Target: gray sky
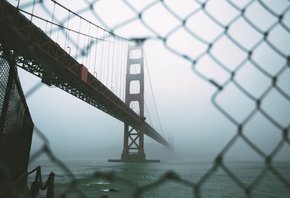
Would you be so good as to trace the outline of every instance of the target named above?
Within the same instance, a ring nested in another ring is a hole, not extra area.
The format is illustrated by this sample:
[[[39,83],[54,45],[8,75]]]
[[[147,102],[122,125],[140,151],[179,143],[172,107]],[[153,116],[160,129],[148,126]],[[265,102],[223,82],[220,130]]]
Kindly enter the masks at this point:
[[[252,23],[262,32],[269,31],[268,43],[272,44],[282,54],[276,52],[263,41],[263,34],[252,28],[247,21],[239,16],[233,24],[229,23],[241,13],[225,1],[208,1],[205,11],[200,10],[200,3],[192,1],[165,1],[166,5],[175,12],[176,16],[171,13],[160,3],[149,8],[142,14],[142,19],[162,37],[168,37],[167,45],[178,52],[198,61],[195,67],[187,60],[169,51],[161,40],[149,39],[144,45],[146,60],[146,66],[149,70],[155,98],[165,138],[173,137],[176,151],[181,152],[217,155],[237,132],[237,127],[214,105],[213,101],[230,116],[239,123],[244,122],[246,117],[254,111],[257,104],[249,97],[260,98],[267,92],[267,97],[263,98],[261,107],[267,113],[280,125],[287,129],[290,122],[290,102],[274,89],[267,91],[272,82],[271,76],[278,75],[277,85],[290,97],[289,68],[284,69],[286,64],[285,56],[290,56],[290,34],[281,25],[275,26],[278,19],[272,15],[282,13],[290,5],[290,1],[263,1],[267,6],[271,6],[272,14],[255,1],[246,9],[245,16]],[[123,138],[123,123],[61,90],[42,85],[27,101],[34,123],[50,141],[50,146],[54,152],[60,154],[80,150],[90,150],[117,145],[121,149],[116,152],[121,154]],[[93,22],[107,29],[114,29],[115,33],[126,38],[156,35],[146,28],[127,5],[121,1],[107,1],[99,1],[94,7],[94,11],[103,21],[97,19],[88,8],[88,4],[74,1],[66,5],[67,1],[60,1],[63,5],[87,18]],[[282,137],[281,132],[258,111],[244,126],[244,134],[267,154],[271,153]],[[232,156],[242,159],[262,159],[240,139],[228,151],[226,156]],[[25,93],[41,80],[20,69],[18,73]],[[148,82],[146,81],[145,93],[151,117],[155,128],[160,130],[153,107]],[[290,145],[284,145],[276,158],[282,160],[290,159]],[[263,70],[260,70],[247,60],[240,68],[239,64],[247,57],[246,51],[254,49],[252,58]],[[152,1],[129,1],[136,11],[140,11]],[[230,81],[232,71],[236,71],[235,82],[248,92],[248,96]],[[35,135],[33,141],[33,150],[37,150],[43,142]],[[231,1],[238,8],[242,8],[251,1]],[[283,19],[283,24],[290,29],[290,10]],[[40,5],[34,7],[35,14],[47,17]],[[228,35],[238,43],[233,43],[224,33],[223,27],[230,24]],[[196,37],[189,34],[184,27],[180,27],[182,19],[187,19],[186,26]],[[209,79],[224,87],[223,92],[218,92],[217,87],[210,83]],[[118,27],[117,25],[134,17],[131,23]],[[205,53],[210,42],[215,42],[209,53]],[[209,18],[204,12],[209,12],[216,22]],[[155,142],[147,137],[144,142]],[[67,17],[63,13],[58,16],[63,19]],[[216,57],[220,64],[213,60],[212,56]],[[192,16],[188,17],[194,10],[198,10]],[[28,6],[28,10],[33,8]],[[194,155],[188,156],[194,158]]]

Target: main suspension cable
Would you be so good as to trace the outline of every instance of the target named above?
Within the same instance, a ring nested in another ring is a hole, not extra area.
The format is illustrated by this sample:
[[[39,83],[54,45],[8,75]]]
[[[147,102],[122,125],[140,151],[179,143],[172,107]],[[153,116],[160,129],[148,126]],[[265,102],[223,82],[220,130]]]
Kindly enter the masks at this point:
[[[147,62],[145,51],[144,49],[143,53],[144,51],[144,56],[145,66],[147,70],[148,79],[149,79],[150,88],[152,93],[153,99],[154,104],[157,115],[158,122],[160,126],[161,130],[162,136],[165,137],[162,126],[160,119],[160,118],[157,107],[155,98],[154,94],[151,80],[150,76],[149,69]]]

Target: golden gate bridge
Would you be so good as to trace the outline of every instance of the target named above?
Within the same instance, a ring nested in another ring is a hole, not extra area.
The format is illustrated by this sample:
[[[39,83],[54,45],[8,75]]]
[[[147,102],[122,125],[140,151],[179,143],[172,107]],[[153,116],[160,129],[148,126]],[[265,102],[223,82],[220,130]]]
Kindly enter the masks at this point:
[[[94,24],[58,3],[52,0],[52,12],[46,7],[50,19],[43,18],[37,15],[37,9],[30,12],[25,11],[18,8],[5,1],[0,1],[1,46],[2,45],[9,49],[15,59],[15,64],[27,71],[41,78],[42,82],[50,86],[53,85],[65,91],[91,105],[99,109],[124,123],[124,141],[123,152],[121,158],[122,161],[146,161],[144,149],[144,134],[155,140],[164,146],[170,148],[170,144],[151,125],[147,123],[144,114],[144,55],[142,44],[139,40],[128,40],[112,33]],[[53,16],[61,11],[65,21],[59,21]]]

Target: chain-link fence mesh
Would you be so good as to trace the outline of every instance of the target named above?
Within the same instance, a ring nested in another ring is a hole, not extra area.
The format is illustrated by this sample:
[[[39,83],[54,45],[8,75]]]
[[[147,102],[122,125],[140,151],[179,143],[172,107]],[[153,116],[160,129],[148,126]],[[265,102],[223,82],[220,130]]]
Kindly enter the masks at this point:
[[[195,74],[216,88],[211,100],[216,109],[235,127],[232,138],[215,158],[213,167],[202,176],[199,181],[193,182],[184,179],[173,172],[167,173],[154,182],[144,186],[137,186],[133,181],[118,177],[116,173],[109,173],[97,172],[87,178],[76,179],[73,173],[51,151],[44,135],[39,130],[35,130],[42,138],[44,147],[31,157],[31,161],[41,155],[46,155],[69,175],[71,184],[65,193],[75,192],[81,196],[86,196],[84,192],[78,187],[78,183],[82,180],[97,178],[103,178],[109,181],[118,181],[135,189],[127,196],[140,197],[145,193],[168,181],[172,181],[190,188],[193,196],[199,197],[203,195],[202,189],[214,176],[219,171],[225,173],[241,190],[241,194],[248,197],[254,196],[255,187],[263,184],[263,179],[269,174],[290,192],[290,179],[274,165],[275,159],[284,148],[289,148],[290,144],[289,133],[290,116],[289,112],[290,98],[289,80],[290,44],[290,2],[285,0],[277,1],[247,0],[249,1],[221,0],[180,2],[168,1],[150,1],[139,5],[134,1],[117,1],[112,3],[127,10],[132,14],[122,21],[116,20],[114,14],[110,15],[115,21],[105,18],[101,9],[102,1],[90,1],[86,0],[72,10],[76,15],[94,17],[93,19],[110,32],[118,33],[118,29],[135,24],[140,32],[127,36],[128,40],[140,37],[142,41],[157,40],[163,43],[164,47],[172,52],[172,56],[178,56],[191,63]],[[264,163],[259,174],[250,182],[245,183],[227,164],[223,159],[240,141],[244,142]],[[48,0],[46,1],[17,1],[13,3],[18,7],[36,15],[42,11],[48,20],[65,24],[70,20],[71,15],[57,19],[54,9],[48,9]],[[254,120],[259,120],[260,125],[269,126],[273,132],[278,134],[277,143],[272,144],[271,148],[262,148],[259,143],[263,136],[262,128],[251,127]],[[145,18],[145,15],[155,14],[157,6],[164,14],[165,21],[153,16],[153,21]],[[154,20],[163,23],[168,23],[167,30],[159,29]],[[79,53],[76,57],[82,57],[86,53]],[[253,138],[253,133],[258,133],[258,138]],[[83,46],[82,52],[91,46]],[[172,40],[178,40],[177,44]],[[186,6],[182,8],[184,2]],[[37,5],[40,10],[36,10]],[[28,15],[31,19],[33,15]]]
[[[4,53],[3,46],[1,43],[0,63],[1,83],[1,97],[0,101],[1,111],[0,132],[1,130],[0,139],[0,173],[1,177],[0,182],[1,197],[3,191],[13,182],[24,175],[27,171],[29,160],[29,156],[32,138],[33,128],[33,124],[25,99],[18,77],[16,71],[16,65],[11,53],[6,48],[6,53]],[[28,180],[25,176],[23,180]]]

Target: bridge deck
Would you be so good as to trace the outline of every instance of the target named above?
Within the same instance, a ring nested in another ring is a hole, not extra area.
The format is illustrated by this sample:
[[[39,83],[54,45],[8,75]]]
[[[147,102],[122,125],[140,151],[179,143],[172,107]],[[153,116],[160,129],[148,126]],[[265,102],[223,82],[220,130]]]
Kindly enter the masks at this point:
[[[134,128],[138,130],[143,119],[129,107],[110,90],[84,68],[84,66],[79,63],[57,44],[51,39],[40,29],[36,26],[15,8],[6,1],[0,1],[0,22],[1,26],[0,33],[0,42],[3,44],[7,44],[14,52],[16,56],[16,60],[19,65],[26,70],[41,78],[43,82],[56,86],[81,99],[99,109],[123,122],[127,123]],[[145,121],[144,128],[144,133],[161,144],[167,147],[170,147],[169,143]]]

